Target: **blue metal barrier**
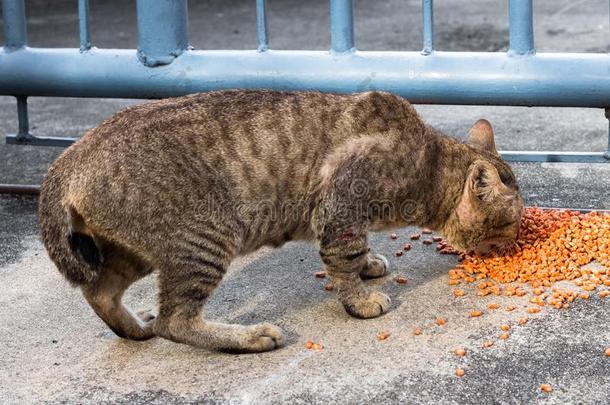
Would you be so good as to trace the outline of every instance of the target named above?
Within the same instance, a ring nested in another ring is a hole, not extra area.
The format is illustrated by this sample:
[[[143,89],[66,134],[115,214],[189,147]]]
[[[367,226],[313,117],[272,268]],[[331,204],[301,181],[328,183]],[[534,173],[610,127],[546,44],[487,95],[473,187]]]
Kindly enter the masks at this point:
[[[351,0],[330,0],[331,40],[330,51],[275,51],[269,49],[265,0],[256,0],[258,50],[247,51],[196,51],[187,46],[187,0],[157,0],[151,8],[151,0],[137,0],[139,43],[138,50],[97,49],[91,46],[88,24],[88,0],[79,0],[80,49],[28,48],[23,0],[2,0],[6,44],[0,51],[0,94],[16,96],[19,121],[19,134],[6,137],[9,143],[64,146],[72,142],[72,138],[35,137],[29,133],[27,121],[27,96],[150,98],[177,96],[202,91],[235,88],[268,88],[282,90],[315,90],[343,93],[377,90],[389,91],[405,97],[414,103],[578,107],[610,109],[610,54],[536,53],[534,48],[532,0],[509,0],[509,52],[440,52],[434,50],[433,31],[433,0],[422,0],[423,32],[422,52],[362,52],[355,49],[353,29],[353,8]],[[534,152],[507,151],[502,154],[511,161],[610,162],[610,136],[609,149],[603,152]]]

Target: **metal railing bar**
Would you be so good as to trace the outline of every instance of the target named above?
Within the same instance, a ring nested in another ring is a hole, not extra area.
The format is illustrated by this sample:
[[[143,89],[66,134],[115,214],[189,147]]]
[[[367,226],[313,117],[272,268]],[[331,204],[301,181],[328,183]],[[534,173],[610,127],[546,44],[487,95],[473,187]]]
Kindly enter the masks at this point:
[[[78,3],[79,27],[80,45],[80,51],[83,52],[88,51],[91,47],[90,35],[89,22],[89,0],[79,0]]]
[[[31,185],[9,184],[0,184],[0,194],[17,195],[21,195],[38,196],[40,193],[40,185]]]
[[[419,52],[354,52],[351,58],[337,58],[325,51],[275,51],[261,58],[258,51],[188,51],[152,79],[150,69],[133,57],[134,51],[101,49],[86,55],[75,49],[55,49],[27,48],[15,53],[0,49],[0,95],[24,94],[39,96],[119,98],[163,98],[205,91],[240,88],[271,88],[284,91],[315,90],[327,92],[348,93],[378,90],[393,92],[417,104],[507,105],[606,108],[610,99],[609,54],[554,54],[540,53],[524,58],[515,58],[505,53],[439,52],[426,56]]]
[[[511,162],[536,162],[569,163],[610,163],[610,157],[607,157],[605,152],[570,152],[548,151],[499,151],[504,160]]]
[[[425,56],[431,54],[434,50],[433,23],[433,0],[422,0],[422,8],[423,30],[423,47],[422,52]]]
[[[10,49],[18,49],[27,45],[27,29],[25,9],[24,0],[2,0],[2,7],[4,22],[4,26],[5,48]]]
[[[170,64],[188,48],[188,33],[187,0],[157,0],[153,2],[146,0],[136,0],[137,12],[138,38],[138,58],[146,67],[152,67]]]
[[[509,0],[509,52],[518,55],[530,54],[535,53],[533,27],[533,7],[532,0]]]
[[[266,10],[266,0],[256,0],[256,20],[257,30],[258,50],[261,52],[268,50],[269,46],[268,33],[268,28]]]
[[[340,53],[352,51],[354,47],[353,10],[352,0],[330,0],[330,14],[331,36],[331,51],[335,53]]]
[[[68,147],[73,143],[78,140],[78,138],[68,137],[57,137],[35,136],[30,136],[26,138],[21,138],[17,135],[8,134],[10,135],[6,135],[6,143],[13,145],[30,145],[37,146],[60,147]]]

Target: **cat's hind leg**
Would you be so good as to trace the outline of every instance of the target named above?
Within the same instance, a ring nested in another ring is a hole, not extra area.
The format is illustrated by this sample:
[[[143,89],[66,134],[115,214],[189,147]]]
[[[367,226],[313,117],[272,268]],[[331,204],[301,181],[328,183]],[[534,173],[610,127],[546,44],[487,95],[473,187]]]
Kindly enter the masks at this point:
[[[283,345],[285,340],[282,331],[276,326],[266,323],[246,326],[235,324],[227,324],[205,321],[202,316],[203,306],[223,277],[232,259],[234,249],[230,246],[236,242],[228,239],[227,232],[214,231],[206,234],[199,234],[197,243],[188,243],[176,240],[172,255],[161,264],[159,279],[159,314],[155,322],[154,330],[157,335],[173,341],[207,349],[234,352],[261,352],[275,349]]]
[[[85,298],[96,313],[116,335],[123,338],[135,340],[144,340],[154,337],[153,328],[154,316],[147,312],[141,312],[136,315],[121,302],[124,293],[132,283],[150,273],[150,270],[120,256],[111,254],[107,254],[107,259],[99,277],[91,283],[80,287]]]

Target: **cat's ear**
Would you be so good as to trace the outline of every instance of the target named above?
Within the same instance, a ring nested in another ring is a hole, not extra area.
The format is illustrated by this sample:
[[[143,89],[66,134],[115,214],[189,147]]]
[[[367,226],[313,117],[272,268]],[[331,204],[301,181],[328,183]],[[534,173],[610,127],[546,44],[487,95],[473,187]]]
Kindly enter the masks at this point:
[[[503,183],[495,166],[484,160],[477,160],[470,166],[467,184],[469,194],[480,201],[486,202],[490,202],[503,193],[503,192],[506,187]]]
[[[468,139],[468,143],[472,146],[478,149],[486,151],[491,153],[498,154],[496,149],[494,137],[493,129],[491,125],[487,120],[483,119],[479,119],[472,127],[469,132]]]

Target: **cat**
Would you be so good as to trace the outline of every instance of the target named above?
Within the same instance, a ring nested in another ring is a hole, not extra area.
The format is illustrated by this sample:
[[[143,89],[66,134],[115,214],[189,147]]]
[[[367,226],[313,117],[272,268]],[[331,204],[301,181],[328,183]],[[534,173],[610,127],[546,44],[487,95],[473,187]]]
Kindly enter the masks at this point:
[[[281,92],[262,90],[232,90],[197,94],[135,105],[113,115],[66,150],[50,168],[41,188],[39,211],[42,239],[52,261],[72,285],[78,286],[97,315],[120,337],[141,340],[156,336],[207,349],[235,352],[260,352],[274,349],[286,343],[282,330],[268,323],[247,326],[209,322],[202,318],[203,305],[220,282],[233,258],[267,245],[278,246],[290,240],[318,241],[321,259],[345,310],[356,318],[373,318],[389,311],[390,297],[366,286],[362,279],[384,276],[388,271],[387,259],[369,250],[366,231],[416,225],[440,231],[455,248],[473,249],[505,244],[516,240],[523,204],[514,174],[497,153],[491,124],[481,119],[472,127],[467,144],[446,136],[425,124],[407,100],[382,91],[340,96],[315,92]],[[158,273],[158,314],[145,313],[134,314],[122,302],[123,293],[132,283],[154,271]]]

